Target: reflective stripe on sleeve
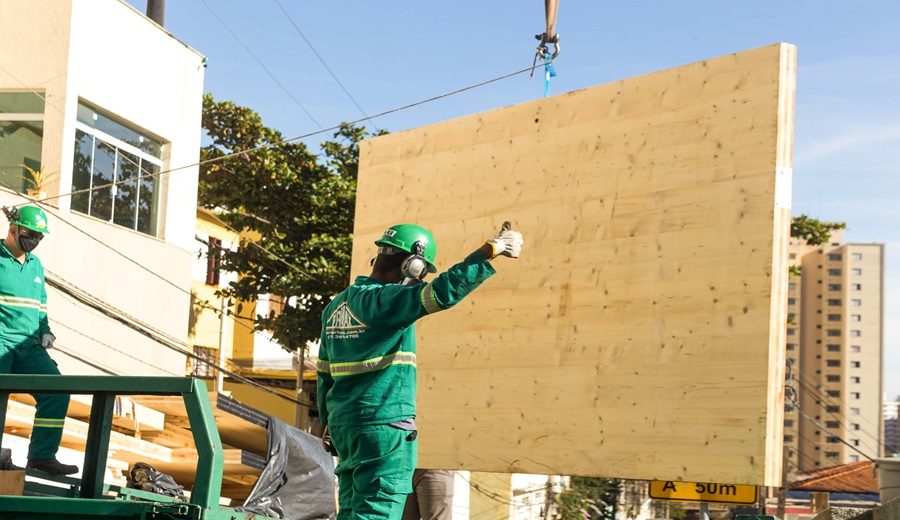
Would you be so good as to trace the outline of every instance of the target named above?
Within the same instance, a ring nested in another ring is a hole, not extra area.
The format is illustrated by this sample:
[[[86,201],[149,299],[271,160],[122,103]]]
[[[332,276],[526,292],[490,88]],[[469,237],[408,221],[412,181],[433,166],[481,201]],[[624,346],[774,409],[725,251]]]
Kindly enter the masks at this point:
[[[416,354],[409,352],[400,352],[390,355],[354,362],[332,363],[330,367],[332,377],[338,377],[347,376],[360,374],[382,370],[394,365],[407,365],[416,366]]]
[[[331,372],[330,363],[326,361],[320,359],[317,363],[317,370],[318,372],[329,373]]]
[[[420,299],[426,314],[430,314],[444,310],[438,303],[434,294],[433,287],[429,282],[420,293]]]

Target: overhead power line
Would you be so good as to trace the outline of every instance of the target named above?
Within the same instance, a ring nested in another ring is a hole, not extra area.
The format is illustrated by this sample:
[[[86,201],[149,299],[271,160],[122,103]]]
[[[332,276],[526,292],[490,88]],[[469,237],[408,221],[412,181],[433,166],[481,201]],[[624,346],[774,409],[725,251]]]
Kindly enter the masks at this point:
[[[234,379],[291,402],[309,408],[315,407],[311,402],[290,397],[284,394],[234,372],[212,361],[197,355],[180,340],[134,317],[98,298],[68,281],[49,271],[45,271],[47,284],[65,294],[71,297],[163,346],[207,365]]]
[[[281,11],[298,34],[303,40],[319,61],[339,86],[344,93],[351,101],[363,116],[368,118],[369,116],[327,63],[301,29],[294,19],[284,7],[279,0],[273,0],[276,5]],[[373,124],[376,130],[381,130],[377,126]]]
[[[280,89],[295,103],[316,126],[322,129],[322,126],[299,99],[278,79],[266,65],[237,34],[213,9],[206,0],[200,0],[206,8],[213,16],[231,35],[257,63]]]

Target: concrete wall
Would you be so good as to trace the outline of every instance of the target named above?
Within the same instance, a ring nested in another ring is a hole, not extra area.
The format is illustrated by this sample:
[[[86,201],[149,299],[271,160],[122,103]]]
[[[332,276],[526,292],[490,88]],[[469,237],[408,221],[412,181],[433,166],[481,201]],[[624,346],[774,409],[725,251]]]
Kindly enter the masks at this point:
[[[52,198],[71,189],[76,113],[79,98],[164,141],[163,170],[196,163],[199,158],[201,103],[204,70],[200,54],[184,45],[121,0],[0,0],[0,90],[36,90],[46,95],[42,165],[46,173],[56,174],[46,190],[49,197],[51,234],[36,251],[48,271],[58,275],[104,301],[182,341],[187,339],[190,279],[198,168],[190,167],[162,177],[158,239],[78,213],[69,212],[69,197]],[[114,373],[147,375],[184,374],[185,356],[166,348],[52,290],[49,295],[49,312],[61,351],[53,355],[65,373],[96,373],[101,371],[67,354],[88,359]],[[24,202],[20,195],[5,190],[0,193],[0,205]]]

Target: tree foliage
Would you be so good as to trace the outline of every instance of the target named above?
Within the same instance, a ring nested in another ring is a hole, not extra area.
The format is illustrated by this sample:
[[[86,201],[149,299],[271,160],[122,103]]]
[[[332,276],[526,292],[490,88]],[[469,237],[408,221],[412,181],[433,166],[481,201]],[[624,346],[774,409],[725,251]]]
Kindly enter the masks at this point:
[[[252,301],[263,295],[273,295],[288,300],[280,314],[257,315],[253,325],[259,330],[271,330],[275,339],[289,351],[319,337],[321,313],[330,296],[346,287],[349,274],[358,162],[358,143],[368,134],[362,127],[344,126],[322,145],[322,157],[316,157],[303,142],[285,142],[281,133],[264,125],[257,112],[228,101],[216,101],[209,93],[203,99],[202,124],[210,143],[201,149],[201,160],[216,159],[245,149],[264,148],[204,165],[200,171],[199,204],[216,212],[225,223],[254,240],[243,239],[238,250],[211,250],[211,254],[221,254],[221,269],[239,273],[239,280],[220,291],[221,295],[241,301]]]
[[[829,240],[832,231],[845,228],[846,224],[842,222],[835,222],[821,221],[802,214],[793,218],[791,225],[790,236],[803,239],[807,244],[812,246],[824,244]]]
[[[615,505],[618,493],[618,481],[610,479],[576,476],[571,478],[569,488],[562,492],[559,497],[557,520],[613,520],[615,516]]]

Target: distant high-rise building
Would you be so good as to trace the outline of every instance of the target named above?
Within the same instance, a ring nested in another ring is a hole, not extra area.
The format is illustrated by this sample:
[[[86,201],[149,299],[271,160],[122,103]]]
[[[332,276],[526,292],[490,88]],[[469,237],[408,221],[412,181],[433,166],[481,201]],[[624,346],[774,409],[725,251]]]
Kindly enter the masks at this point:
[[[789,264],[801,267],[801,275],[790,275],[788,295],[787,358],[792,367],[794,386],[798,393],[799,409],[785,412],[785,431],[786,462],[791,472],[801,472],[839,464],[859,461],[867,456],[876,457],[882,454],[883,264],[884,245],[844,243],[842,230],[832,232],[829,242],[813,247],[792,237],[789,247]]]
[[[900,396],[897,400],[884,402],[884,455],[900,454]]]

